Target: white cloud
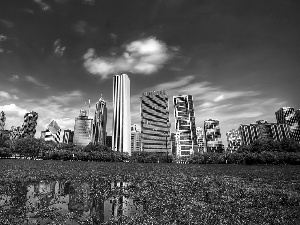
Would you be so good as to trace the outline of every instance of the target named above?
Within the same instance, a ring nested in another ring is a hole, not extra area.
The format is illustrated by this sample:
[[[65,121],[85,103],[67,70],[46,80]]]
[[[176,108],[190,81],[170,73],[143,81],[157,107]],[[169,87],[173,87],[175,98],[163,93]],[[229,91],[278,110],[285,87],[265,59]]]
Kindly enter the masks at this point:
[[[17,75],[13,75],[7,80],[14,82],[18,80],[19,80],[19,76]]]
[[[122,55],[117,57],[98,57],[96,54],[94,49],[89,49],[83,57],[84,61],[84,66],[90,73],[101,76],[102,78],[106,78],[110,74],[115,74],[123,71],[135,73],[146,74],[150,74],[155,72],[162,68],[165,63],[173,56],[174,50],[168,48],[165,43],[158,40],[154,37],[134,41],[124,46],[125,49]]]
[[[63,44],[62,43],[60,39],[56,39],[53,45],[53,51],[56,56],[61,57],[63,56],[64,52],[66,49],[66,47],[61,45]]]
[[[25,76],[25,79],[26,81],[36,85],[39,86],[43,87],[47,89],[50,87],[40,82],[35,78],[31,76]]]
[[[0,100],[14,99],[16,99],[14,100],[19,99],[16,95],[12,95],[7,92],[3,91],[0,91]]]
[[[41,10],[46,11],[50,10],[51,9],[50,5],[46,3],[42,0],[32,0],[40,6]]]

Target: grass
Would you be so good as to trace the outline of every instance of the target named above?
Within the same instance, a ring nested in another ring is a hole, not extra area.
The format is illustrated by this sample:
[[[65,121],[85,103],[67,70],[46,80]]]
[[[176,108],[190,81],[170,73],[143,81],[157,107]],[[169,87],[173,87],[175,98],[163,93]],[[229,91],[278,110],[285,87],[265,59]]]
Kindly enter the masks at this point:
[[[59,181],[63,180],[76,181],[81,183],[86,182],[92,184],[90,193],[94,196],[105,195],[107,197],[122,193],[134,198],[136,203],[143,206],[143,212],[129,217],[123,216],[105,222],[109,224],[300,224],[300,166],[273,166],[217,165],[160,164],[116,163],[83,162],[71,161],[38,161],[17,159],[15,160],[0,160],[0,196],[8,196],[18,192],[18,200],[26,198],[26,192],[21,187],[41,181]],[[79,216],[73,213],[61,215],[58,210],[47,206],[38,208],[33,208],[20,203],[12,208],[0,207],[0,224],[32,224],[28,218],[30,212],[42,215],[54,224],[99,224],[92,218]],[[108,186],[102,185],[108,181],[125,181],[129,183],[125,190],[111,190]]]

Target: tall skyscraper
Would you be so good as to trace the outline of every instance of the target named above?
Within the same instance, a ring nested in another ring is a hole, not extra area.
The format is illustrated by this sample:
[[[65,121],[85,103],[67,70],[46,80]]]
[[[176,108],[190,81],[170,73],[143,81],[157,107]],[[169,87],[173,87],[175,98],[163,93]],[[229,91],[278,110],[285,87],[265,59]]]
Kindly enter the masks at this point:
[[[289,125],[291,134],[291,138],[299,142],[300,142],[300,109],[295,110],[294,108],[290,107],[284,107],[282,108],[281,108],[276,112],[275,113],[277,121],[277,123],[281,124],[285,124]]]
[[[132,124],[131,127],[131,152],[137,151],[141,151],[141,129],[139,124]]]
[[[60,132],[61,130],[59,126],[55,120],[53,120],[47,127],[46,132],[45,130],[45,135],[44,137],[45,141],[55,141],[53,142],[59,143],[60,141]]]
[[[205,152],[206,152],[205,138],[204,129],[200,127],[196,127],[197,143],[198,147],[198,151],[202,153]]]
[[[102,97],[101,95],[101,97],[97,103],[96,104],[96,108],[93,122],[92,139],[92,143],[96,144],[96,143],[104,145],[106,145],[106,132],[107,116],[107,112],[106,103]]]
[[[205,142],[206,146],[207,152],[221,152],[223,151],[223,147],[221,137],[220,129],[219,125],[219,121],[214,119],[209,119],[204,121]]]
[[[181,95],[177,96],[173,96],[174,112],[175,119],[176,139],[176,158],[188,157],[194,153],[194,151],[198,149],[197,144],[196,128],[195,123],[195,118],[193,101],[193,97],[190,95]]]
[[[229,131],[226,134],[227,138],[228,146],[227,150],[231,152],[238,150],[239,147],[241,146],[242,140],[239,130],[233,129]]]
[[[113,118],[112,141],[112,149],[116,151],[122,152],[126,152],[131,156],[131,124],[130,101],[130,81],[129,77],[125,74],[115,75],[113,82]]]
[[[142,143],[142,151],[151,152],[163,152],[171,154],[170,133],[169,111],[168,96],[164,91],[154,91],[142,93],[141,101],[141,121]]]
[[[82,146],[83,147],[87,145],[91,142],[92,138],[92,123],[93,119],[88,118],[87,114],[87,110],[80,110],[80,114],[79,115],[75,120],[74,132],[73,143],[78,146]]]

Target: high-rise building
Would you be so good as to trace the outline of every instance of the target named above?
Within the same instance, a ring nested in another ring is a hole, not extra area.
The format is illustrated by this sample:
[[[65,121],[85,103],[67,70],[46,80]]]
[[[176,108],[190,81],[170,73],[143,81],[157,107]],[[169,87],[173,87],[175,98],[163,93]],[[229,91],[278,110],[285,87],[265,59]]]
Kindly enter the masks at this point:
[[[219,125],[219,121],[215,119],[208,119],[204,121],[205,142],[207,152],[221,152],[223,151],[223,147],[221,138],[221,134]]]
[[[143,93],[141,99],[141,123],[142,147],[142,151],[159,153],[159,152],[171,153],[170,134],[169,108],[168,99],[168,95],[163,91],[152,91]]]
[[[195,118],[193,101],[193,97],[190,95],[180,95],[178,96],[173,96],[174,112],[175,121],[176,137],[176,158],[188,157],[198,150],[196,133]]]
[[[125,74],[115,75],[113,82],[113,118],[112,141],[112,147],[113,151],[126,152],[131,156],[131,135],[130,131],[131,127],[130,98],[130,81],[129,77]]]
[[[137,151],[141,151],[141,130],[140,125],[136,124],[132,124],[131,127],[131,152]]]
[[[289,125],[291,138],[295,140],[296,141],[300,142],[300,109],[295,110],[294,108],[290,107],[285,107],[281,108],[276,112],[275,113],[278,125],[279,124],[285,124]]]
[[[171,133],[171,144],[172,148],[171,146],[172,151],[172,155],[174,155],[175,157],[176,153],[176,134],[175,133]]]
[[[106,136],[106,146],[110,148],[112,148],[112,136]]]
[[[238,150],[239,147],[241,146],[242,140],[239,130],[233,129],[229,131],[226,134],[227,138],[228,146],[227,150],[231,152]]]
[[[87,145],[91,142],[92,138],[92,123],[93,119],[88,118],[87,114],[87,110],[80,110],[80,114],[79,115],[75,120],[74,132],[73,143],[78,146],[82,146],[83,147]]]
[[[241,136],[241,144],[244,145],[250,145],[256,140],[263,138],[268,138],[274,140],[280,141],[284,138],[290,138],[290,127],[286,124],[269,123],[268,124],[266,120],[259,120],[255,122],[257,123],[252,123],[247,125],[243,124],[241,124],[239,128],[239,132]]]
[[[197,143],[198,147],[198,151],[202,153],[206,152],[205,138],[204,129],[200,127],[196,127]]]
[[[107,116],[107,112],[106,103],[102,97],[101,95],[101,97],[97,103],[96,104],[96,108],[93,122],[92,139],[92,143],[96,144],[96,143],[104,145],[106,145],[106,132]]]
[[[4,112],[2,111],[1,110],[0,117],[0,128],[1,132],[3,130],[5,130],[5,125],[6,117]]]

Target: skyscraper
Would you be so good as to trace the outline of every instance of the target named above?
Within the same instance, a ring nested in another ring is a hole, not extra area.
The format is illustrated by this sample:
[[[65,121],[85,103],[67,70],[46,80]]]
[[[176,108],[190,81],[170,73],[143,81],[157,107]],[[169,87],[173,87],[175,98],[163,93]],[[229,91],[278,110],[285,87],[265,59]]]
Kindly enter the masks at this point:
[[[96,104],[96,108],[93,122],[92,133],[92,143],[96,144],[97,143],[104,145],[106,145],[106,132],[107,116],[107,112],[106,103],[102,97],[101,95],[101,97],[97,103]]]
[[[198,147],[198,151],[201,152],[201,153],[206,152],[205,137],[203,128],[199,127],[196,127],[197,143]]]
[[[168,99],[168,95],[163,91],[153,91],[151,92],[146,92],[142,94],[141,101],[141,121],[142,143],[142,151],[151,152],[162,152],[171,153],[170,134],[169,109]]]
[[[221,152],[223,151],[223,147],[221,137],[220,129],[219,125],[219,121],[215,119],[209,119],[204,121],[205,142],[206,146],[207,152]]]
[[[122,152],[126,152],[131,156],[131,131],[130,133],[131,126],[130,99],[130,80],[126,74],[119,75],[115,75],[113,82],[113,118],[112,141],[112,149],[116,151]]]
[[[87,110],[80,110],[80,114],[79,115],[75,120],[74,132],[73,143],[78,146],[82,146],[83,147],[87,145],[91,142],[92,138],[92,123],[93,119],[88,118],[87,114]]]
[[[72,143],[73,143],[73,141],[74,131],[68,130],[64,130],[63,141],[63,143],[67,144]]]
[[[300,109],[295,110],[294,108],[290,107],[284,107],[282,108],[281,108],[276,112],[275,113],[277,121],[277,123],[281,124],[285,124],[289,125],[291,134],[291,138],[299,142],[300,142]]]
[[[194,153],[194,151],[198,149],[197,144],[196,128],[195,123],[195,118],[193,101],[193,97],[190,95],[181,95],[177,96],[173,96],[174,112],[175,119],[176,139],[176,154],[177,158],[188,157]]]

